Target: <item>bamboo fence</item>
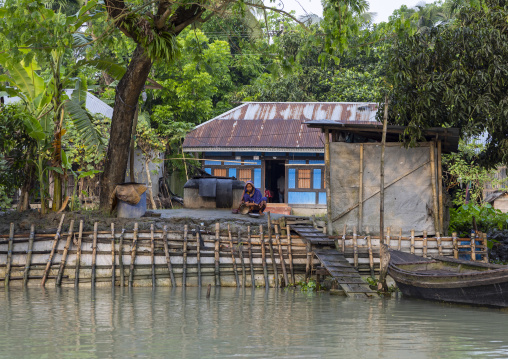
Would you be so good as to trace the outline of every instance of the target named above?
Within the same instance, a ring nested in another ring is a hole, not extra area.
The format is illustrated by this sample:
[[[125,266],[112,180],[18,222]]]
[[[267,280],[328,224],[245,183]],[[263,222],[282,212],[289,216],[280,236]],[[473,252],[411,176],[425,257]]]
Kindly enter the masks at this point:
[[[276,222],[267,227],[252,228],[248,226],[233,233],[229,226],[222,226],[218,223],[210,230],[204,230],[196,226],[185,225],[181,230],[155,229],[153,224],[149,230],[139,230],[136,222],[131,230],[116,227],[112,223],[110,230],[99,230],[96,223],[93,231],[83,231],[83,220],[76,227],[74,221],[65,226],[63,216],[56,233],[36,233],[33,225],[29,233],[15,233],[13,223],[8,234],[0,234],[0,281],[5,287],[34,285],[71,286],[190,286],[278,287],[291,285],[315,275],[315,269],[320,263],[313,254],[313,247],[302,238],[291,231],[291,225],[280,226]],[[459,257],[468,256],[474,260],[488,261],[486,242],[486,235],[480,233],[477,238],[457,238],[455,234],[451,237],[421,237],[392,235],[389,227],[382,241],[393,248],[425,257],[437,255]],[[379,271],[380,238],[372,236],[359,236],[355,228],[348,235],[345,227],[342,236],[333,237],[336,247],[361,274],[373,275]]]

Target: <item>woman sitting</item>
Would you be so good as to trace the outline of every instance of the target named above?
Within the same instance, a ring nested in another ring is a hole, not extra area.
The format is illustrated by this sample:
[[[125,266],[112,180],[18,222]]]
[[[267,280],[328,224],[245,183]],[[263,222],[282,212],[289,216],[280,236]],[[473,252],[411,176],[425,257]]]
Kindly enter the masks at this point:
[[[242,199],[240,206],[245,205],[249,207],[249,213],[256,213],[263,214],[263,212],[266,208],[267,198],[262,196],[260,190],[255,188],[253,181],[247,181],[245,187]]]

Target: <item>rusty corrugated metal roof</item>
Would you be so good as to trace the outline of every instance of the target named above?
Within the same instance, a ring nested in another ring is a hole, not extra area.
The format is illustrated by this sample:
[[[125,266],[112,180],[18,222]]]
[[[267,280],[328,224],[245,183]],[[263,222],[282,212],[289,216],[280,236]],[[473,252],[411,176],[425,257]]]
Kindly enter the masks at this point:
[[[198,126],[186,136],[183,146],[188,152],[198,149],[243,148],[277,148],[322,149],[324,145],[322,135],[319,130],[309,128],[303,123],[312,120],[329,120],[344,123],[353,123],[378,124],[375,118],[378,106],[373,103],[246,103]]]

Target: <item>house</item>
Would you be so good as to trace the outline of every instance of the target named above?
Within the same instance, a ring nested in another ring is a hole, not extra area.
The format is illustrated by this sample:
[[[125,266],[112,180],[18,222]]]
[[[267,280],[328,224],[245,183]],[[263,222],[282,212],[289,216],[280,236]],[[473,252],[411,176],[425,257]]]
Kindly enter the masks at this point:
[[[338,123],[345,120],[356,123],[368,123],[374,121],[377,105],[373,103],[312,103],[298,102],[288,103],[266,102],[247,102],[198,126],[186,136],[183,146],[184,153],[202,153],[205,171],[213,175],[235,177],[242,181],[252,180],[263,193],[268,189],[273,195],[270,202],[290,205],[294,214],[305,214],[326,213],[326,194],[324,176],[324,137],[321,131],[307,127],[304,123],[308,121],[327,119]],[[277,182],[284,184],[284,195],[279,199]]]
[[[384,166],[384,230],[390,227],[392,236],[408,236],[414,230],[415,235],[444,233],[446,229],[447,211],[441,171],[441,154],[458,150],[459,129],[447,128],[431,128],[421,132],[425,140],[410,148],[405,148],[399,141],[405,130],[403,126],[391,126],[387,126]],[[328,232],[343,233],[345,227],[349,234],[355,229],[360,234],[379,234],[380,229],[381,157],[381,142],[383,127],[381,123],[374,121],[363,123],[347,120],[342,121],[317,120],[305,122],[310,129],[320,129],[324,134],[328,150],[324,157],[329,164],[326,169],[327,180],[327,195],[330,200],[327,205]]]
[[[484,202],[486,203],[490,203],[493,207],[494,209],[498,209],[504,213],[508,213],[508,191],[504,190],[499,190],[497,191],[491,192],[485,197]]]

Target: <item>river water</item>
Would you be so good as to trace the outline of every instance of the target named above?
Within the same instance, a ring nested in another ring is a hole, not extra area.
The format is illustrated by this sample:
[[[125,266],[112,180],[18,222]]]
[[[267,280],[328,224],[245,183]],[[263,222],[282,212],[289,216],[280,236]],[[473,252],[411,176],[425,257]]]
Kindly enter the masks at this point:
[[[25,290],[11,288],[11,291],[0,291],[0,358],[295,358],[461,358],[478,357],[508,358],[508,312],[504,311],[427,302],[404,298],[355,300],[322,293],[306,293],[295,290],[236,289],[232,288],[212,289],[210,298],[206,299],[206,289],[134,288],[98,289],[78,289],[32,288]]]

